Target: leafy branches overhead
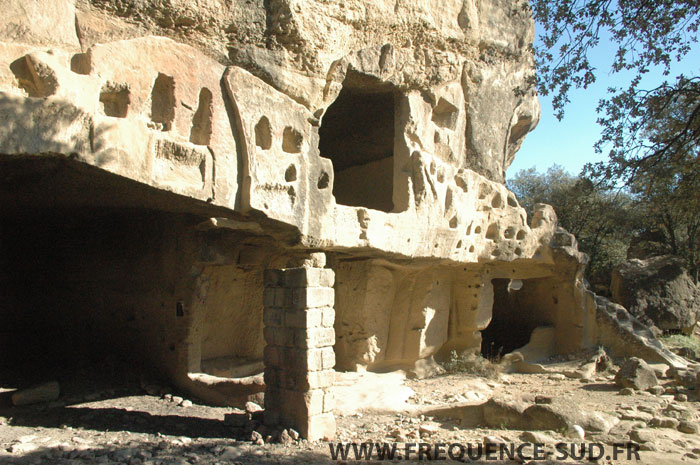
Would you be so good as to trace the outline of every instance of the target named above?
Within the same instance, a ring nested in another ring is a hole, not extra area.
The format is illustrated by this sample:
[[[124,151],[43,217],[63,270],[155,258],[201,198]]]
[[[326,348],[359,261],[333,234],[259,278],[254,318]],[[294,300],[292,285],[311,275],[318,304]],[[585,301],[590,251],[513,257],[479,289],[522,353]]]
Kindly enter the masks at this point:
[[[664,96],[648,100],[647,108],[657,117],[649,120],[641,127],[650,148],[640,149],[641,156],[633,158],[628,155],[626,163],[634,168],[636,173],[631,182],[632,189],[646,209],[648,218],[655,220],[657,228],[661,229],[672,252],[686,259],[690,271],[697,283],[700,273],[700,155],[700,115],[700,84],[696,81],[688,84],[694,88],[669,99]],[[611,158],[610,166],[620,165]]]
[[[617,48],[612,66],[612,71],[632,70],[638,73],[630,84],[630,88],[636,88],[642,75],[646,74],[651,67],[662,66],[667,75],[672,63],[683,58],[698,39],[697,35],[700,24],[700,3],[694,0],[531,0],[534,19],[542,29],[539,34],[542,46],[535,46],[538,71],[538,89],[541,94],[555,93],[554,105],[559,117],[563,116],[563,107],[569,102],[568,93],[572,86],[585,88],[596,80],[595,70],[588,58],[589,52],[599,44],[602,36],[614,42]]]
[[[532,0],[533,14],[540,28],[540,44],[535,47],[538,72],[537,81],[538,90],[542,95],[553,94],[553,104],[557,117],[562,119],[571,88],[586,88],[596,81],[597,70],[589,61],[589,54],[603,39],[614,43],[615,53],[611,60],[611,75],[625,71],[629,81],[626,87],[609,87],[609,97],[600,101],[598,122],[603,126],[603,134],[595,149],[601,152],[605,146],[610,146],[610,163],[589,167],[590,173],[599,180],[613,178],[630,183],[647,162],[652,165],[691,144],[700,145],[700,83],[695,76],[681,76],[670,82],[664,82],[651,89],[642,88],[643,78],[651,69],[660,67],[664,75],[669,75],[672,64],[683,59],[697,42],[700,25],[700,3],[696,0]],[[646,139],[648,125],[666,117],[666,108],[680,100],[686,107],[684,124],[677,133],[652,140]]]
[[[609,99],[602,101],[599,107],[600,116],[598,120],[603,127],[601,140],[595,146],[600,153],[604,145],[611,145],[608,162],[587,166],[588,172],[596,178],[603,179],[621,180],[628,184],[633,183],[637,177],[652,173],[659,169],[674,167],[687,177],[688,181],[698,181],[698,149],[700,145],[700,78],[679,76],[674,84],[664,83],[651,90],[630,89],[618,93]]]
[[[610,77],[623,85],[609,88],[607,97],[598,102],[598,120],[603,132],[594,149],[599,153],[609,149],[609,160],[585,166],[581,179],[589,179],[601,193],[606,188],[625,186],[625,191],[634,201],[634,210],[643,212],[641,230],[662,232],[671,253],[685,257],[697,281],[700,268],[700,75],[671,76],[673,63],[682,61],[698,42],[700,26],[700,1],[689,0],[531,0],[533,14],[539,28],[539,42],[535,49],[538,72],[537,87],[541,95],[552,94],[555,113],[561,120],[571,89],[586,88],[595,82],[599,72],[589,60],[592,51],[604,40],[612,44]],[[651,85],[651,70],[661,70],[663,76]]]

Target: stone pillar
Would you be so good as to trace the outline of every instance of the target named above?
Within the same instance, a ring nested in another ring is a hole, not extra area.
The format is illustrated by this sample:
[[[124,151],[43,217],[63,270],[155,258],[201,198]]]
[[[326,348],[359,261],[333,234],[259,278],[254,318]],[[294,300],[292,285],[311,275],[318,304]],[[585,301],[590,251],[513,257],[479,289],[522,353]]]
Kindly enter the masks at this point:
[[[312,262],[307,262],[304,267],[265,271],[264,299],[264,334],[267,345],[264,352],[266,389],[265,396],[265,424],[292,427],[308,440],[334,439],[336,427],[333,411],[335,402],[332,391],[335,375],[335,355],[333,346],[335,342],[334,321],[334,270],[315,267]]]

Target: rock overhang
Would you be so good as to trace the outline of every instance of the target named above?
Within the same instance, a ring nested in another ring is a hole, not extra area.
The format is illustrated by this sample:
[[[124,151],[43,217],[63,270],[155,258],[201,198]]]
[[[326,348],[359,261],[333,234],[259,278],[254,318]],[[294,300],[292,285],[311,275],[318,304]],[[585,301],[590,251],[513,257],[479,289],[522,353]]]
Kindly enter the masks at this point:
[[[326,108],[312,112],[241,68],[222,66],[192,48],[164,38],[151,37],[97,45],[80,54],[33,52],[10,61],[19,87],[2,95],[3,114],[12,116],[5,126],[6,154],[58,153],[152,186],[242,213],[254,212],[297,229],[308,242],[343,249],[367,248],[408,257],[439,257],[462,263],[503,256],[518,258],[532,255],[542,233],[528,240],[531,230],[515,197],[502,186],[474,172],[466,165],[464,147],[467,119],[463,90],[457,81],[438,86],[429,94],[422,90],[401,90],[378,68],[394,48],[386,45],[373,50],[363,50],[343,64],[347,73],[385,86],[396,94],[392,163],[369,167],[369,172],[384,167],[388,172],[374,172],[374,178],[393,178],[391,194],[394,213],[337,204],[332,194],[336,175],[332,162],[319,152],[319,127],[323,127],[323,112],[332,105],[346,79],[344,75],[334,95],[326,98]],[[369,173],[359,170],[348,182],[357,184]],[[509,242],[507,248],[487,247],[501,241]],[[193,72],[195,60],[205,72]]]

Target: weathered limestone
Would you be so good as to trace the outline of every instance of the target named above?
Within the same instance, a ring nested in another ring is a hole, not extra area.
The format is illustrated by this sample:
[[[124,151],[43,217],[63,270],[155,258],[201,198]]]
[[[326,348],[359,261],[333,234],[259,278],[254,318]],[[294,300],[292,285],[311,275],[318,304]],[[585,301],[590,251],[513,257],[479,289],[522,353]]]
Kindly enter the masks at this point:
[[[700,315],[700,290],[693,282],[687,272],[683,259],[669,255],[651,257],[645,260],[631,259],[619,266],[613,273],[610,286],[613,300],[626,308],[635,316],[648,325],[664,331],[681,331],[687,334],[692,333]]]
[[[41,0],[8,0],[3,2],[3,16],[0,20],[0,37],[10,38],[17,43],[51,45],[67,47],[70,51],[76,51],[80,49],[80,44],[75,30],[76,2],[72,0],[59,0],[48,2]]]
[[[1,255],[0,290],[7,305],[0,316],[13,324],[0,326],[0,350],[20,360],[20,348],[33,343],[40,355],[61,355],[74,339],[85,341],[84,354],[100,353],[105,347],[154,367],[178,387],[212,403],[237,406],[265,400],[268,422],[293,426],[309,438],[333,437],[333,370],[383,370],[399,367],[417,376],[429,374],[450,352],[498,354],[530,344],[522,358],[606,345],[615,356],[639,355],[651,361],[683,366],[683,360],[665,351],[646,327],[622,309],[588,292],[582,276],[586,257],[578,251],[575,238],[559,228],[553,208],[538,204],[531,219],[502,181],[523,139],[539,120],[539,105],[531,84],[533,23],[527,2],[495,0],[396,1],[336,0],[206,1],[0,0],[9,15],[0,20],[0,205],[3,220],[0,243],[12,253]],[[37,295],[34,280],[46,291]]]
[[[265,353],[266,410],[265,423],[272,425],[292,426],[306,438],[312,441],[322,439],[330,440],[335,437],[334,400],[332,389],[335,376],[335,354],[333,348],[335,341],[335,331],[333,327],[335,318],[334,301],[334,272],[330,269],[306,267],[265,271],[264,312],[266,348]]]
[[[653,370],[647,364],[644,360],[634,357],[626,361],[615,376],[615,381],[617,385],[623,388],[632,388],[638,390],[646,390],[659,384],[656,376]]]

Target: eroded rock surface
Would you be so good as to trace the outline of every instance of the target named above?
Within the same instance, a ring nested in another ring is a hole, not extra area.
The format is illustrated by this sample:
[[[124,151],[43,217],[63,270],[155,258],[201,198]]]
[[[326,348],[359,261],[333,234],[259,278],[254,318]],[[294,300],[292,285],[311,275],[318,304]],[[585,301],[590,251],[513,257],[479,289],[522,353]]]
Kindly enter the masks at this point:
[[[625,388],[632,388],[638,390],[646,390],[659,384],[653,369],[647,365],[645,361],[634,357],[626,361],[622,366],[616,375],[615,381],[618,386]]]
[[[627,308],[631,313],[647,324],[655,326],[664,331],[681,331],[690,335],[700,315],[700,291],[687,273],[683,260],[679,257],[666,255],[648,258],[644,260],[632,259],[624,263],[613,272],[611,287],[613,300]]]
[[[648,329],[624,309],[588,292],[582,276],[586,261],[573,236],[559,227],[552,207],[538,204],[531,219],[502,181],[523,139],[539,120],[539,105],[531,84],[533,23],[527,1],[331,1],[309,0],[197,1],[7,0],[0,3],[9,14],[0,19],[0,149],[3,264],[0,283],[8,304],[0,338],[11,363],[24,365],[22,349],[32,340],[37,346],[36,364],[56,355],[65,364],[74,354],[97,357],[109,349],[158,370],[178,387],[216,404],[241,406],[261,399],[271,385],[297,400],[287,414],[304,416],[317,409],[328,426],[333,424],[332,368],[353,371],[402,369],[417,376],[438,372],[437,363],[455,355],[480,353],[494,358],[540,340],[540,352],[563,354],[602,344],[615,356],[635,355],[681,367],[686,362],[664,350]],[[267,269],[289,278],[266,281]],[[288,425],[307,433],[309,425]]]

